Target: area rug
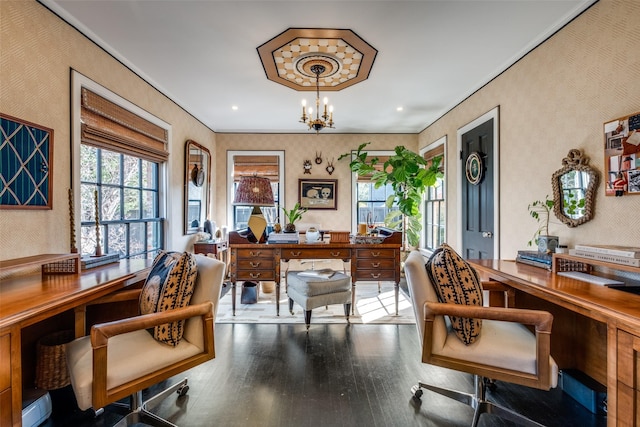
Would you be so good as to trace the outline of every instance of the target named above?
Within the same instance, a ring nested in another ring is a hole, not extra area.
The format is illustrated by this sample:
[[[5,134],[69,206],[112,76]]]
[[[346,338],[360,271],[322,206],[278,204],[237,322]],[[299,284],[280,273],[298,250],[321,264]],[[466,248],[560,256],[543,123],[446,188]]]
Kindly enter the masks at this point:
[[[355,314],[350,315],[349,322],[355,324],[416,324],[411,303],[403,291],[399,292],[399,315],[395,316],[394,283],[382,283],[379,293],[377,282],[358,282],[356,286],[356,301]],[[300,305],[294,304],[292,315],[289,311],[289,306],[284,284],[281,286],[280,305],[280,315],[276,316],[275,291],[269,293],[259,292],[258,302],[254,304],[240,304],[241,285],[238,283],[236,301],[236,315],[232,316],[232,306],[231,291],[227,292],[220,300],[216,319],[217,323],[304,323],[304,313]],[[343,305],[330,305],[312,310],[311,324],[340,323],[346,323]]]

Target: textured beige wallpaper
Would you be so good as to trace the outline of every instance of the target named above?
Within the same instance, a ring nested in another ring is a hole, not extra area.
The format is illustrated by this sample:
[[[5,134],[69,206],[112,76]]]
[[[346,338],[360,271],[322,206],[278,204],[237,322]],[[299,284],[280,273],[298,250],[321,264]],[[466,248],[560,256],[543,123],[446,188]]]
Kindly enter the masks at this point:
[[[536,221],[528,216],[527,205],[533,201],[552,194],[551,174],[562,167],[562,160],[571,148],[578,148],[591,158],[591,165],[602,173],[604,169],[603,122],[640,110],[640,30],[640,3],[636,0],[601,0],[583,14],[516,64],[420,134],[419,146],[424,147],[444,135],[448,135],[448,240],[455,245],[459,218],[455,209],[458,180],[461,172],[456,133],[458,129],[496,106],[500,107],[500,232],[501,258],[514,258],[518,249],[524,249],[537,228]],[[601,181],[596,202],[595,219],[572,230],[553,217],[550,231],[560,236],[562,243],[571,246],[577,243],[599,243],[640,245],[640,195],[617,198],[604,196],[604,187]]]
[[[456,194],[459,166],[456,154],[456,130],[496,106],[500,106],[500,237],[502,256],[508,258],[524,247],[537,226],[527,213],[527,203],[551,193],[550,177],[570,148],[581,148],[592,160],[593,167],[603,171],[603,122],[640,110],[640,33],[636,30],[640,17],[640,3],[636,0],[601,0],[582,15],[500,76],[418,135],[336,135],[307,133],[292,135],[250,134],[215,134],[101,50],[34,0],[20,1],[2,0],[0,6],[0,111],[54,129],[54,180],[53,211],[0,211],[0,260],[48,252],[66,252],[69,247],[69,233],[67,193],[70,183],[70,68],[74,69],[172,125],[168,225],[168,246],[177,250],[190,248],[191,238],[182,235],[183,202],[184,144],[188,138],[210,147],[216,167],[212,217],[220,225],[225,223],[226,150],[285,149],[288,204],[297,200],[297,182],[300,177],[339,179],[338,211],[313,211],[304,220],[325,224],[334,229],[350,229],[350,177],[346,161],[337,162],[338,155],[357,147],[362,142],[373,141],[371,149],[391,149],[398,144],[413,148],[426,146],[444,135],[448,135],[448,241],[454,244],[457,231]],[[640,196],[605,197],[601,184],[596,203],[595,220],[571,230],[556,220],[551,227],[565,243],[572,244],[580,242],[640,245]],[[302,162],[321,151],[323,159],[335,157],[336,172],[330,177],[323,168],[313,167],[311,175],[303,175]]]
[[[217,163],[216,178],[219,187],[223,189],[226,185],[226,159],[228,150],[285,150],[285,159],[286,207],[291,208],[298,199],[298,178],[325,179],[338,179],[338,210],[311,210],[304,214],[302,222],[320,223],[323,228],[338,230],[351,230],[351,173],[348,166],[349,161],[345,159],[338,161],[339,155],[350,152],[364,142],[371,142],[366,150],[391,150],[399,144],[417,150],[417,135],[405,134],[370,134],[364,135],[342,134],[318,134],[313,133],[297,134],[216,134]],[[226,215],[226,194],[219,188],[214,218],[219,226],[230,222]],[[310,174],[304,174],[303,164],[304,160],[310,160],[313,166]],[[330,176],[325,169],[327,161],[333,159],[335,170]],[[324,162],[318,166],[314,161],[317,154],[321,154]]]
[[[44,211],[22,210],[0,210],[0,260],[42,253],[68,252],[70,246],[68,204],[67,192],[70,185],[70,69],[72,68],[172,125],[172,138],[169,171],[168,238],[169,246],[179,250],[187,247],[191,239],[182,235],[184,168],[184,144],[187,139],[192,139],[209,148],[214,156],[215,134],[101,50],[79,33],[35,1],[2,1],[0,7],[0,112],[54,129],[53,184],[53,209]]]

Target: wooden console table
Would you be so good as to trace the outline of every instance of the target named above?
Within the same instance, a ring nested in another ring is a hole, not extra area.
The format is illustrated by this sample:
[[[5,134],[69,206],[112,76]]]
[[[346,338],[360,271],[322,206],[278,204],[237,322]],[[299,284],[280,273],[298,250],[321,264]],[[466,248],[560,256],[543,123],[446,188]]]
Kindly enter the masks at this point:
[[[50,254],[0,262],[0,267],[3,277],[0,281],[0,364],[0,427],[22,425],[22,389],[33,387],[35,372],[35,340],[49,332],[62,329],[75,329],[77,336],[84,335],[85,324],[74,317],[74,309],[103,296],[146,279],[152,260],[137,259],[110,264],[80,273],[77,254]],[[29,267],[32,269],[42,265],[42,271],[29,272],[8,276],[12,271]]]
[[[561,369],[574,368],[584,372],[607,387],[607,426],[640,426],[640,296],[627,292],[558,275],[553,272],[512,261],[500,260],[470,260],[471,264],[479,271],[483,279],[499,281],[515,290],[515,307],[543,309],[555,315],[551,337],[551,353]],[[625,267],[564,255],[554,256],[554,270],[559,259],[578,261],[586,264],[604,266],[614,269],[640,274],[640,268]]]
[[[232,286],[232,309],[235,316],[236,300],[236,281],[276,281],[276,314],[279,315],[280,284],[281,277],[280,266],[281,261],[308,259],[335,259],[350,263],[353,290],[352,297],[352,309],[355,310],[355,287],[357,281],[393,281],[395,285],[395,311],[398,316],[398,308],[400,273],[400,261],[401,233],[394,232],[387,236],[382,244],[327,243],[323,242],[310,244],[305,243],[293,244],[265,244],[249,243],[246,238],[235,232],[229,232],[229,241],[231,253],[230,270],[230,275]]]

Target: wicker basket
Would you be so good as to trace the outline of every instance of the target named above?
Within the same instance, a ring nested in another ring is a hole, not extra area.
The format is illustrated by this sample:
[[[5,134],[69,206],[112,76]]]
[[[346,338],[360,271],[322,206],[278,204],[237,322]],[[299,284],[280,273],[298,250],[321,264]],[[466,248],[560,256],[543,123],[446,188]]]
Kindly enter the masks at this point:
[[[36,377],[35,384],[37,388],[48,390],[58,389],[66,386],[70,383],[70,379],[66,359],[66,345],[74,339],[73,331],[69,330],[64,330],[47,335],[41,338],[37,344],[37,354]]]

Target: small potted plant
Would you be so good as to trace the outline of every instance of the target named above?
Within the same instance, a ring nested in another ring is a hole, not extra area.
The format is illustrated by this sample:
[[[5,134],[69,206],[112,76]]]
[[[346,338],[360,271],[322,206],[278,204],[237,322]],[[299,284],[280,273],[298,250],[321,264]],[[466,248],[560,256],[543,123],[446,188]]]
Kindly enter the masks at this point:
[[[549,199],[548,194],[544,201],[540,200],[537,200],[528,205],[528,209],[530,216],[534,218],[540,225],[534,234],[533,238],[528,242],[528,246],[532,246],[534,242],[538,247],[539,252],[547,253],[554,252],[558,244],[558,236],[553,236],[549,235],[549,228],[550,214],[553,209],[554,201]]]
[[[298,201],[292,209],[288,210],[284,207],[280,207],[284,213],[287,222],[286,223],[284,228],[284,232],[288,233],[292,233],[296,231],[295,222],[301,219],[303,214],[309,209],[305,208],[302,208]]]

